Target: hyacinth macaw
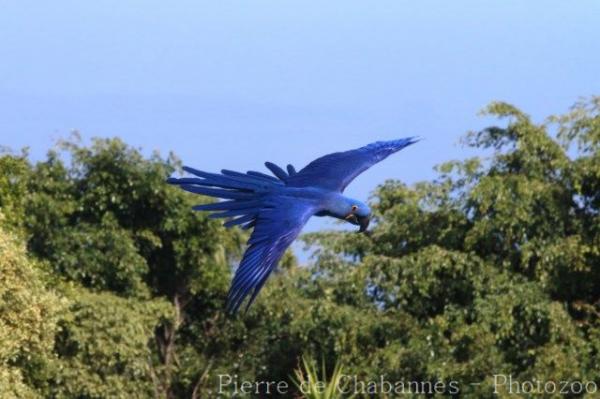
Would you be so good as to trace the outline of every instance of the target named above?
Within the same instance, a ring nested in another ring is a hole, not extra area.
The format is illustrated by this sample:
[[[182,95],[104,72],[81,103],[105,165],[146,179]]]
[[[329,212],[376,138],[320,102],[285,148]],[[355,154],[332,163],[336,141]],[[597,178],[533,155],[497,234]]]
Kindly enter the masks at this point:
[[[224,199],[225,201],[195,206],[193,210],[214,212],[208,217],[215,218],[231,218],[223,224],[227,227],[239,225],[244,229],[254,228],[244,255],[236,272],[228,295],[227,310],[232,313],[236,313],[247,296],[251,296],[246,306],[247,310],[289,246],[296,238],[311,216],[330,216],[360,226],[359,232],[365,232],[369,224],[371,209],[363,202],[341,195],[349,183],[361,173],[390,155],[416,142],[414,137],[389,141],[378,141],[357,149],[329,154],[314,160],[298,172],[292,165],[287,165],[287,171],[272,163],[266,161],[265,165],[276,177],[254,171],[243,173],[223,169],[220,174],[208,173],[188,167],[182,168],[187,172],[198,177],[190,178],[169,178],[168,183],[174,184],[189,192]]]

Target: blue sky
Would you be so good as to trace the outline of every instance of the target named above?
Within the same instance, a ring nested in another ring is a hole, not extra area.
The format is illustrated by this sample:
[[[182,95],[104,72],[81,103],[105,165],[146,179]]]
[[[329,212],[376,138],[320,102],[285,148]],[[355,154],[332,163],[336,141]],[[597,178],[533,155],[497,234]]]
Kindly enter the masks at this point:
[[[435,176],[431,167],[446,160],[463,158],[473,153],[457,145],[460,135],[491,123],[475,114],[492,99],[515,103],[540,121],[545,115],[564,111],[581,96],[600,94],[600,2],[596,1],[318,1],[51,1],[2,1],[0,16],[0,143],[16,149],[29,145],[34,159],[40,159],[56,139],[67,136],[72,129],[78,129],[84,137],[117,136],[145,151],[175,152],[188,164],[204,170],[235,169],[260,169],[265,160],[301,167],[314,158],[330,152],[356,147],[376,140],[418,135],[427,139],[380,164],[359,177],[346,191],[351,197],[364,198],[387,177],[401,179],[409,183]],[[325,226],[312,221],[308,231]]]

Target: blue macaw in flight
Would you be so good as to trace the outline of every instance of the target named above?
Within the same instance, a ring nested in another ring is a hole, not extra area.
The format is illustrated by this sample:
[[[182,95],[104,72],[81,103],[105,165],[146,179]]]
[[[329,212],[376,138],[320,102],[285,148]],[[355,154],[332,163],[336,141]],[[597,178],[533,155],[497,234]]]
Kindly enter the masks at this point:
[[[193,210],[214,212],[208,217],[215,218],[231,218],[223,225],[228,227],[239,225],[244,229],[254,228],[248,243],[248,247],[234,276],[227,300],[227,310],[231,313],[236,313],[247,296],[251,295],[246,307],[248,309],[285,252],[311,216],[331,216],[359,226],[359,232],[366,232],[371,214],[370,208],[361,201],[343,196],[343,191],[355,177],[386,157],[416,142],[414,137],[376,142],[357,149],[329,154],[314,160],[298,172],[292,165],[287,165],[287,171],[270,162],[264,164],[276,177],[254,171],[243,173],[223,169],[220,174],[209,173],[188,167],[182,168],[196,178],[169,178],[166,182],[177,185],[188,192],[224,199],[225,201],[195,206]]]

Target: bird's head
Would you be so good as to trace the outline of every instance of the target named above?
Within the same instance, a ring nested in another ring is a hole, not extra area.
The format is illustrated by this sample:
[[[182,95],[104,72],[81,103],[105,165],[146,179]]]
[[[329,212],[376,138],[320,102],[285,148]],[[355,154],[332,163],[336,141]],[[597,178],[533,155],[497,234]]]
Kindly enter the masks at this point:
[[[370,221],[371,215],[371,211],[369,207],[365,204],[359,201],[352,200],[350,205],[344,217],[345,220],[355,225],[360,226],[359,232],[365,232],[367,229]]]

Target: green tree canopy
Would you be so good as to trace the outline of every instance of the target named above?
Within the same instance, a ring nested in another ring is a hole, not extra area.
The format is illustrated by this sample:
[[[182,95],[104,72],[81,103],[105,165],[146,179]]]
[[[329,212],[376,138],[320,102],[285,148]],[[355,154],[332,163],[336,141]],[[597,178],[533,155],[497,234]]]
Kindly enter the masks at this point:
[[[34,367],[52,362],[54,358],[53,345],[55,335],[59,332],[58,321],[61,312],[65,305],[64,301],[44,284],[44,277],[40,266],[26,255],[25,248],[18,236],[0,226],[0,343],[0,397],[5,398],[13,397],[30,398],[40,397],[39,392],[29,384],[28,378]],[[0,212],[0,221],[5,222],[4,215]]]
[[[479,150],[483,156],[439,165],[437,178],[410,186],[389,180],[377,188],[371,200],[376,222],[370,235],[333,231],[304,235],[304,240],[316,253],[310,265],[299,266],[290,255],[248,313],[231,319],[222,311],[233,267],[242,252],[246,236],[239,230],[228,230],[190,207],[205,199],[169,187],[164,180],[180,168],[175,156],[147,156],[117,139],[97,139],[87,146],[76,140],[64,142],[43,161],[32,163],[25,153],[0,156],[1,256],[0,335],[5,343],[0,353],[0,387],[10,382],[9,396],[71,398],[206,398],[217,397],[218,374],[238,375],[242,380],[285,381],[295,390],[292,378],[302,356],[324,361],[328,376],[341,361],[344,372],[365,380],[376,380],[383,374],[389,381],[459,381],[463,397],[495,397],[491,374],[509,374],[519,380],[570,380],[600,382],[600,98],[593,98],[576,104],[569,112],[538,123],[510,104],[494,103],[486,108],[485,115],[499,118],[499,125],[465,135],[464,144]],[[233,397],[235,388],[228,386],[219,397]]]

